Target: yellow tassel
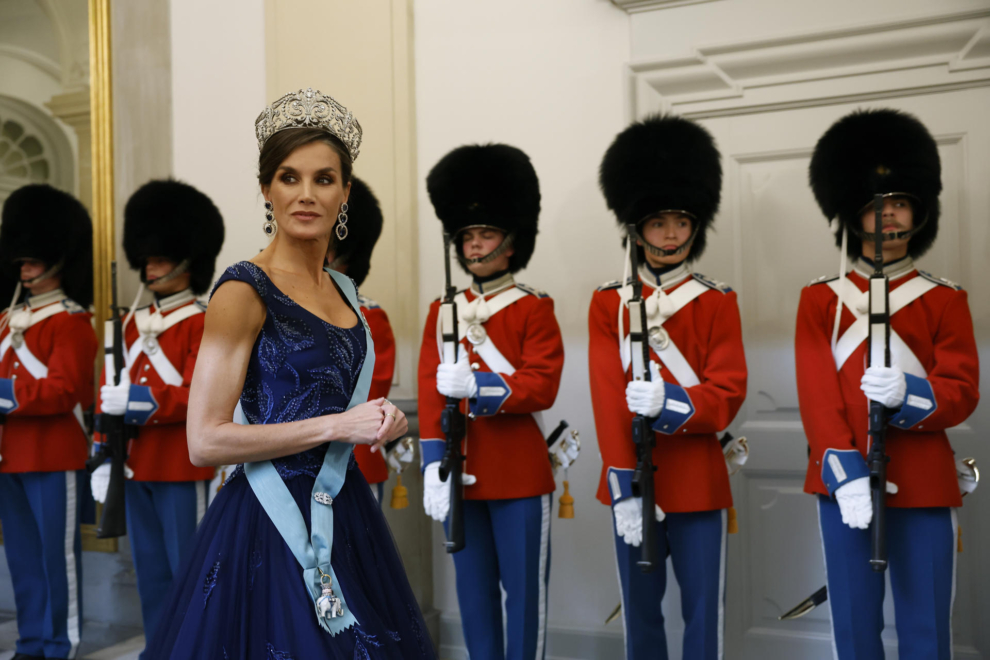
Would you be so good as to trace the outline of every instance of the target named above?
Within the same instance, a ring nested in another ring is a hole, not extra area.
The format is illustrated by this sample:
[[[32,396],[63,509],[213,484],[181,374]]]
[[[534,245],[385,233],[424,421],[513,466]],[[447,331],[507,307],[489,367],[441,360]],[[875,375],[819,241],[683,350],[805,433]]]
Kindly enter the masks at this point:
[[[737,534],[739,531],[739,529],[736,511],[734,507],[729,507],[728,511],[727,522],[727,534]]]
[[[574,508],[574,499],[569,492],[569,481],[563,480],[564,491],[559,501],[559,518],[566,519],[572,519],[575,517]]]
[[[409,507],[408,492],[407,488],[402,485],[401,474],[397,474],[397,481],[395,486],[392,491],[390,507],[394,509],[403,509]]]
[[[221,473],[221,477],[219,485],[217,487],[216,492],[219,493],[225,482],[226,482],[227,476],[226,470],[222,470]]]
[[[963,553],[962,530],[961,526],[957,526],[957,553]]]

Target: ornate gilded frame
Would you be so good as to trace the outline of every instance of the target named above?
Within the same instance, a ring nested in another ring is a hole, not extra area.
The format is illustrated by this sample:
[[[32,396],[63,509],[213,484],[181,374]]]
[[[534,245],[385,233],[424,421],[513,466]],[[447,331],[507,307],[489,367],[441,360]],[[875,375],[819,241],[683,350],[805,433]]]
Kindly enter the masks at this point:
[[[105,321],[109,316],[111,293],[110,271],[115,249],[113,128],[110,0],[89,0],[90,98],[91,109],[92,197],[91,215],[93,224],[94,312],[94,324],[101,348]],[[97,539],[95,525],[81,525],[83,550],[116,552],[118,547],[117,539]],[[103,513],[97,504],[97,519]],[[97,363],[98,368],[103,363],[102,354]]]

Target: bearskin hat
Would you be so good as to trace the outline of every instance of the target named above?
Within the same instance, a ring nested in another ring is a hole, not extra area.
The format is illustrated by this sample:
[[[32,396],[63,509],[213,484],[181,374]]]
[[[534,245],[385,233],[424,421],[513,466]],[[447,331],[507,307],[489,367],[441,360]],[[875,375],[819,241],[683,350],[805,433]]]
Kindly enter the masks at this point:
[[[664,210],[684,210],[695,216],[696,234],[687,259],[693,261],[700,257],[706,247],[706,234],[719,208],[722,176],[719,152],[711,135],[705,128],[689,120],[671,115],[655,115],[633,124],[617,135],[605,154],[600,167],[599,182],[608,206],[624,230],[626,224],[640,222],[652,214]]]
[[[427,177],[427,190],[437,215],[443,224],[444,230],[453,236],[465,228],[480,225],[494,226],[514,235],[513,254],[509,261],[509,271],[517,272],[526,266],[535,248],[541,199],[537,174],[526,154],[517,148],[503,144],[464,145],[451,151],[434,166]]]
[[[68,297],[84,308],[91,307],[93,300],[93,265],[92,258],[93,238],[92,225],[89,214],[81,202],[71,195],[44,184],[33,184],[15,190],[4,203],[0,225],[0,263],[5,281],[16,283],[20,278],[18,260],[26,258],[38,260],[51,267],[62,261],[63,266],[60,272],[62,289]]]
[[[916,197],[921,207],[914,206],[914,221],[916,228],[927,215],[927,222],[912,237],[908,245],[908,253],[913,257],[919,257],[931,247],[937,235],[940,210],[938,197],[941,191],[940,159],[935,141],[924,125],[912,115],[894,109],[858,110],[842,118],[830,127],[817,143],[809,168],[810,185],[822,211],[828,220],[837,218],[853,236],[848,245],[849,254],[854,257],[862,253],[858,233],[862,231],[861,214],[876,194],[905,193]],[[841,246],[841,232],[837,232],[836,244]]]
[[[364,282],[370,270],[370,262],[373,250],[381,234],[383,226],[383,216],[378,200],[366,183],[356,177],[352,177],[350,192],[347,203],[348,209],[347,213],[349,220],[347,226],[349,232],[345,241],[338,241],[336,259],[347,265],[347,273],[359,286]]]
[[[145,281],[144,266],[148,257],[165,257],[177,263],[189,259],[190,285],[195,294],[200,295],[206,292],[212,283],[216,259],[224,241],[224,226],[221,214],[209,197],[190,185],[170,179],[150,181],[137,190],[125,205],[123,246],[131,268],[141,271],[141,281]]]

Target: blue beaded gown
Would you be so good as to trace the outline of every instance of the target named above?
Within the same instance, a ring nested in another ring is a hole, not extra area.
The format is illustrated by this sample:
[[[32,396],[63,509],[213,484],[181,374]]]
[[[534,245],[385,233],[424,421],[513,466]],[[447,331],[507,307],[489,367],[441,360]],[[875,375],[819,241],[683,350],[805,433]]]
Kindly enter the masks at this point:
[[[384,517],[352,454],[343,487],[334,501],[332,563],[342,595],[359,623],[333,636],[320,628],[298,563],[253,492],[241,466],[234,471],[209,508],[196,535],[194,550],[171,587],[161,622],[145,653],[152,660],[300,660],[323,659],[370,660],[435,658],[435,652]],[[245,416],[251,424],[273,424],[344,412],[350,400],[367,351],[363,324],[345,330],[316,317],[278,290],[262,269],[247,261],[227,268],[213,290],[232,279],[253,285],[267,307],[266,319],[253,348],[240,401]],[[272,461],[310,527],[311,493],[328,444]]]

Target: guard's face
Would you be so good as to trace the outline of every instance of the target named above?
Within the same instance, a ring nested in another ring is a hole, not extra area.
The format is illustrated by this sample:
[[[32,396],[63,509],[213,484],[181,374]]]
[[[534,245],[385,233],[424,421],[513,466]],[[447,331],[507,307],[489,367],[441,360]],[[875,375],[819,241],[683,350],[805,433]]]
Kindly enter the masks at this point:
[[[913,217],[913,209],[909,199],[901,196],[884,197],[884,204],[882,216],[882,232],[902,232],[911,230],[914,226]],[[909,238],[893,240],[884,240],[882,248],[886,262],[906,256]],[[875,214],[872,204],[861,213],[862,230],[867,233],[875,233]],[[875,257],[875,247],[873,242],[863,241],[863,255],[871,259]]]
[[[33,259],[24,259],[20,261],[20,278],[22,282],[26,282],[42,275],[47,269],[47,265],[41,261]]]
[[[505,234],[500,230],[484,227],[465,229],[459,235],[462,253],[465,258],[472,259],[485,257],[499,247],[505,238]],[[510,247],[497,258],[487,263],[468,264],[468,270],[476,276],[483,277],[508,269],[510,257],[514,254],[514,250]]]
[[[148,257],[145,266],[145,277],[147,284],[147,288],[154,292],[167,295],[181,291],[189,287],[190,274],[186,272],[164,283],[159,283],[157,280],[171,273],[177,265],[173,260],[163,257]]]
[[[692,231],[692,221],[690,217],[684,214],[676,212],[663,212],[643,222],[640,228],[640,233],[643,239],[652,245],[661,249],[670,250],[676,249],[683,245],[690,239]],[[690,247],[678,254],[667,256],[658,256],[651,253],[648,249],[644,249],[647,261],[655,268],[677,264],[685,260],[690,252]]]
[[[299,147],[284,160],[276,172],[270,186],[261,188],[265,198],[273,204],[273,213],[278,226],[278,235],[284,233],[298,240],[328,241],[342,204],[346,202],[350,189],[350,184],[344,184],[342,179],[340,158],[336,151],[323,141],[317,141]]]

